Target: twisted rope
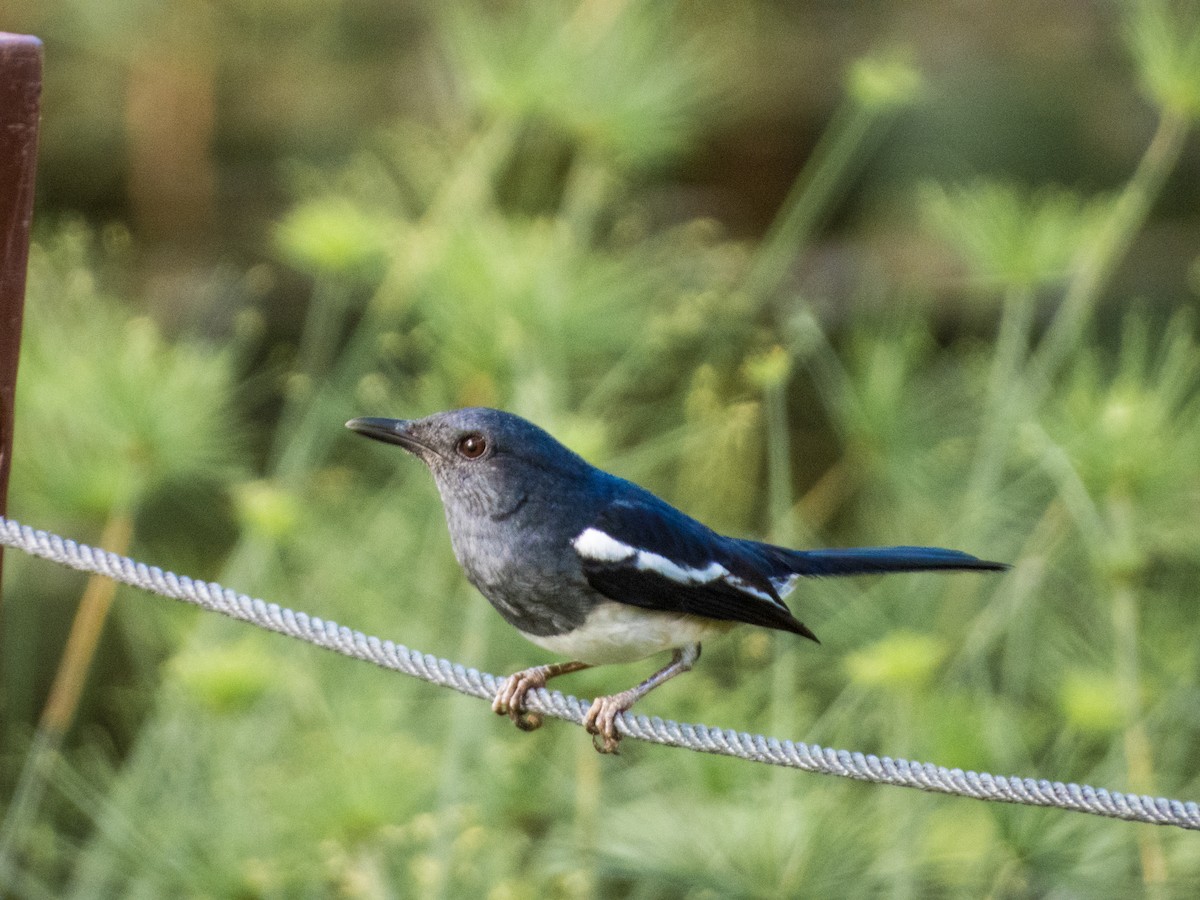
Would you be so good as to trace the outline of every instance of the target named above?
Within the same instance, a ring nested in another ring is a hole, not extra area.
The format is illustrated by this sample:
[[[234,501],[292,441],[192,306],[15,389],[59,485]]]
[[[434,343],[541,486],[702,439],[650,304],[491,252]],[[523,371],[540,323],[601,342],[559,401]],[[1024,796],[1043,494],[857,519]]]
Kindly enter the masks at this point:
[[[1197,803],[1125,793],[1087,786],[1039,779],[1000,776],[830,748],[723,729],[625,713],[615,720],[621,734],[643,741],[854,779],[984,800],[1063,809],[1118,819],[1200,830],[1200,807]],[[0,517],[0,543],[86,573],[99,574],[125,584],[188,603],[361,660],[491,701],[504,679],[315,617],[241,594],[212,582],[197,581]],[[580,725],[591,702],[544,689],[529,692],[527,709]]]

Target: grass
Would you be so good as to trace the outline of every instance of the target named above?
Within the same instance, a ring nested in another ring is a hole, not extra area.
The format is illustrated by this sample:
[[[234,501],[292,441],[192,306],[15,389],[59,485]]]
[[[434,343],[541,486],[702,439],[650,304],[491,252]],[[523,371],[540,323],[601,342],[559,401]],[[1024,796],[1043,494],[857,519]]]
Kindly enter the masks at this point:
[[[930,239],[957,253],[996,337],[944,339],[927,299],[882,287],[887,309],[855,306],[837,324],[789,271],[879,143],[886,120],[922,95],[913,66],[888,56],[854,68],[843,109],[762,242],[732,241],[706,221],[666,226],[648,220],[635,186],[731,103],[702,47],[673,44],[679,10],[668,4],[558,4],[536,22],[447,17],[445,53],[456,87],[443,129],[394,131],[339,172],[298,175],[303,195],[274,235],[280,252],[316,284],[293,355],[247,380],[255,331],[218,349],[189,336],[168,338],[113,297],[111,271],[121,269],[121,239],[68,225],[44,239],[34,260],[12,511],[21,519],[91,539],[107,520],[132,521],[132,552],[173,569],[221,565],[212,575],[230,586],[495,672],[543,658],[504,625],[456,570],[433,487],[420,467],[343,433],[350,415],[421,413],[474,402],[502,406],[535,419],[592,460],[643,483],[720,528],[795,544],[934,543],[1014,562],[1006,577],[921,575],[802,584],[792,605],[825,642],[818,649],[747,628],[708,648],[699,669],[653,693],[642,711],[890,755],[1186,797],[1200,796],[1189,753],[1200,735],[1190,600],[1200,555],[1194,523],[1200,487],[1200,383],[1194,321],[1121,305],[1117,341],[1096,337],[1096,306],[1171,171],[1195,114],[1187,87],[1197,24],[1157,4],[1131,10],[1132,63],[1163,123],[1113,199],[983,180],[926,186],[910,199]],[[432,896],[543,897],[1188,895],[1200,881],[1191,835],[1083,817],[879,789],[636,745],[602,760],[575,728],[520,734],[479,704],[215,619],[118,592],[99,659],[72,715],[87,724],[47,753],[14,715],[5,732],[4,781],[39,784],[38,797],[6,811],[0,882],[14,896]],[[36,695],[38,603],[65,579],[17,560],[4,633],[6,698]],[[646,666],[584,671],[562,686],[584,697],[625,685]],[[571,73],[593,64],[622,74],[607,90]],[[275,407],[270,426],[246,422],[244,410]]]

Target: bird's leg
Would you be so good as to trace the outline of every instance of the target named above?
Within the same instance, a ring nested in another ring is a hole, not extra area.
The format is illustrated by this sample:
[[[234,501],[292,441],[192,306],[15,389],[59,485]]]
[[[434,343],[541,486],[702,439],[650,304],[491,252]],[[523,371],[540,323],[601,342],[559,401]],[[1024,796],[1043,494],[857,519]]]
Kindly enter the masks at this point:
[[[675,649],[671,663],[635,687],[615,695],[596,698],[584,719],[584,728],[593,735],[593,743],[600,753],[617,753],[620,737],[615,728],[615,717],[628,709],[649,691],[676,676],[690,670],[700,655],[701,645],[696,643]]]
[[[589,664],[577,661],[533,667],[516,673],[508,677],[501,686],[492,704],[493,711],[500,715],[508,715],[517,727],[526,731],[531,731],[541,726],[543,719],[542,714],[526,711],[523,707],[525,696],[530,690],[543,687],[549,679],[563,674],[567,674],[589,668]]]

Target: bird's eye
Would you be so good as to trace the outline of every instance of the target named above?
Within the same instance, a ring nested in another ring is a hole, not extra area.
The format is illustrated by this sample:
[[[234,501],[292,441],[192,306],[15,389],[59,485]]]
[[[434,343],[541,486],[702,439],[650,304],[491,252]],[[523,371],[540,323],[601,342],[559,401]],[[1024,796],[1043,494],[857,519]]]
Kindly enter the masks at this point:
[[[472,460],[480,458],[487,451],[488,445],[486,440],[481,434],[473,433],[465,436],[460,439],[456,447],[457,451],[462,457]]]

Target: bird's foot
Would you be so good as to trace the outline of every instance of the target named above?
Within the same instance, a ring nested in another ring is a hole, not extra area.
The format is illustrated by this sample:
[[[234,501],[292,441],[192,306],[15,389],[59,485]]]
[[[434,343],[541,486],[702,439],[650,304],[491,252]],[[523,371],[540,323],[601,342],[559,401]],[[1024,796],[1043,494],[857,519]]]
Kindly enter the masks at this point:
[[[530,690],[544,687],[549,679],[564,674],[576,672],[590,667],[581,660],[533,667],[516,673],[508,677],[500,687],[492,705],[493,711],[500,715],[508,715],[519,729],[529,732],[538,728],[543,724],[543,716],[539,713],[524,710],[524,700]]]
[[[671,663],[635,687],[615,695],[596,698],[584,718],[583,724],[586,730],[593,735],[593,744],[600,753],[617,754],[620,738],[615,723],[617,716],[628,710],[643,696],[651,690],[677,675],[689,670],[700,655],[700,644],[696,643],[675,649]]]
[[[544,687],[551,674],[549,666],[538,666],[518,672],[506,678],[493,700],[492,709],[497,715],[507,715],[520,730],[533,732],[543,724],[543,717],[540,713],[524,710],[524,701],[528,692],[534,689]]]
[[[593,745],[598,752],[606,754],[618,754],[621,735],[616,731],[615,720],[617,715],[628,710],[642,694],[635,689],[610,696],[596,697],[583,722],[586,731],[593,735]]]

